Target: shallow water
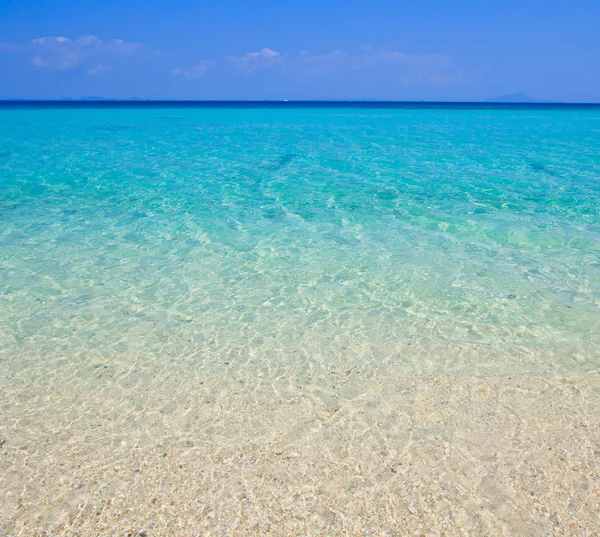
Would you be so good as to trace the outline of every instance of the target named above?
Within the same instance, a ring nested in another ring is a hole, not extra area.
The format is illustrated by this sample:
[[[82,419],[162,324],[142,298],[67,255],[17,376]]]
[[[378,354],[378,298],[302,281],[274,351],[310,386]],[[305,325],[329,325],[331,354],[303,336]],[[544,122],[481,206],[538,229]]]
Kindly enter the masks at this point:
[[[144,353],[158,360],[177,359],[207,350],[297,347],[316,340],[333,349],[340,344],[482,346],[495,373],[503,374],[502,356],[507,349],[530,353],[526,371],[596,369],[599,363],[600,333],[600,108],[447,109],[349,108],[151,108],[8,108],[1,110],[0,273],[0,350],[9,359],[53,353],[121,354]],[[483,364],[462,363],[465,375]],[[538,348],[553,357],[553,364],[535,354]]]
[[[600,531],[595,513],[600,509],[600,376],[600,107],[340,106],[37,106],[17,104],[0,107],[0,378],[0,535],[465,535],[593,535]]]

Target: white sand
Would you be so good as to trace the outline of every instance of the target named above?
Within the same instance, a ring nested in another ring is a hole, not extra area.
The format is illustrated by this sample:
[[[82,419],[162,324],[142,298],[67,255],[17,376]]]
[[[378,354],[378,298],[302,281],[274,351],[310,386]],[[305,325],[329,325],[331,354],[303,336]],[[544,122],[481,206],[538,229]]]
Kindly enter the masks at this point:
[[[295,368],[257,368],[247,364],[222,364],[220,368],[157,367],[140,358],[129,362],[67,357],[44,361],[32,359],[4,366],[0,380],[1,408],[0,536],[117,536],[387,535],[600,536],[600,375],[595,373],[511,378],[419,375],[391,367],[347,369],[318,363]]]

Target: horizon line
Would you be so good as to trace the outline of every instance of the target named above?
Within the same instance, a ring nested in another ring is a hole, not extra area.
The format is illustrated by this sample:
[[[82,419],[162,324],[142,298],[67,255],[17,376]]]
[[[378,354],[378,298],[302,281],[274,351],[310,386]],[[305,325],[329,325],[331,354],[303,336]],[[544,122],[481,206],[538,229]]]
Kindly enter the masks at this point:
[[[353,102],[408,103],[449,103],[506,104],[600,104],[600,101],[570,101],[548,100],[499,101],[495,99],[471,100],[436,100],[414,99],[397,99],[359,98],[348,99],[328,98],[302,99],[199,99],[157,98],[145,98],[131,97],[125,98],[93,96],[84,96],[80,97],[40,98],[0,97],[0,102],[60,102],[64,103],[75,102],[195,102],[269,102],[281,103],[308,102]]]

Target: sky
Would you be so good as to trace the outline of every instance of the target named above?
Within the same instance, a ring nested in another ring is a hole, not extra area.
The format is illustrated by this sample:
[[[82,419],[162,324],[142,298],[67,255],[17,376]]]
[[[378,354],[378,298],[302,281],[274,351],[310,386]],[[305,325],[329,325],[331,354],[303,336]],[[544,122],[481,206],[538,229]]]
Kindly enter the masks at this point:
[[[475,101],[521,92],[540,100],[600,102],[600,0],[344,0],[260,0],[189,1],[185,0],[0,0],[0,98],[56,98],[90,96],[116,98],[257,100],[344,99]]]

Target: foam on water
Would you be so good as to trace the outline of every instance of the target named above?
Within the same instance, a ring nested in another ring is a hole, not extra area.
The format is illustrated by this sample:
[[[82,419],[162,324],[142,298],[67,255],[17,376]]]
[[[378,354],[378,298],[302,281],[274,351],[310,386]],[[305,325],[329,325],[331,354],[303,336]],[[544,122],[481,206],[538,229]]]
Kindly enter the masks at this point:
[[[597,369],[600,362],[600,109],[299,108],[153,108],[7,108],[0,111],[0,352],[5,361],[41,360],[46,356],[144,356],[160,361],[199,363],[223,354],[241,361],[260,354],[263,365],[273,359],[283,366],[318,355],[321,361],[395,361],[411,370],[509,373]]]

